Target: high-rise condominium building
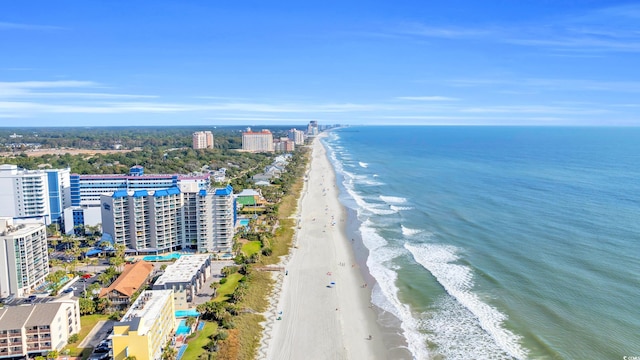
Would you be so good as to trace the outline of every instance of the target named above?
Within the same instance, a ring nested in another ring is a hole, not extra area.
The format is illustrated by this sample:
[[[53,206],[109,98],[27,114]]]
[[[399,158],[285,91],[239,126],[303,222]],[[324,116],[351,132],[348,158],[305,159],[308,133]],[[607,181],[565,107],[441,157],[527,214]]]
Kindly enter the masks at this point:
[[[273,137],[272,133],[268,130],[264,129],[259,132],[254,132],[249,129],[247,131],[242,133],[242,149],[246,151],[255,152],[270,152],[274,151],[274,144]]]
[[[317,121],[310,121],[308,125],[307,131],[307,135],[310,136],[314,136],[318,135],[319,132],[318,125]]]
[[[235,219],[235,210],[231,187],[220,189],[200,189],[193,185],[183,184],[179,187],[175,187],[164,190],[146,191],[147,190],[129,191],[121,190],[109,195],[101,195],[102,204],[101,208],[103,233],[112,237],[114,243],[124,245],[128,248],[137,252],[160,253],[190,248],[203,253],[217,252],[231,253]]]
[[[214,139],[213,135],[211,131],[200,131],[198,132],[194,132],[192,138],[193,149],[212,149],[214,146]]]
[[[101,223],[101,195],[108,194],[123,190],[127,191],[132,190],[164,190],[184,184],[193,184],[200,189],[208,188],[210,181],[210,174],[192,175],[166,174],[144,174],[143,166],[133,166],[128,175],[84,175],[72,174],[70,178],[71,186],[71,207],[66,210],[64,215],[67,233],[72,232],[74,228],[83,227],[87,225],[96,225]]]
[[[13,218],[0,218],[0,297],[6,297],[12,295],[21,297],[29,293],[44,281],[49,272],[49,264],[47,248],[46,226],[42,223],[28,223],[14,224]]]
[[[62,225],[64,208],[70,205],[70,190],[69,169],[26,170],[10,164],[0,165],[0,216],[13,217],[17,222],[24,221],[40,221],[46,224],[57,223]]]
[[[288,138],[294,141],[295,145],[304,145],[304,132],[300,130],[294,128],[289,130],[288,134]]]

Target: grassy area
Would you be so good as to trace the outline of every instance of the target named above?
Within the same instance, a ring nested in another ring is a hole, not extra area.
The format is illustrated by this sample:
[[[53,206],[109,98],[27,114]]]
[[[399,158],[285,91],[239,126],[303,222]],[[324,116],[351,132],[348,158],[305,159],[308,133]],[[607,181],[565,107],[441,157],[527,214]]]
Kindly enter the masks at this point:
[[[260,241],[249,241],[243,245],[241,250],[247,258],[254,254],[260,252],[261,248],[261,244]]]
[[[69,356],[78,356],[84,359],[88,358],[92,350],[91,348],[79,348],[77,347],[86,337],[99,321],[104,320],[108,320],[109,315],[96,314],[92,315],[87,315],[81,316],[81,328],[77,342],[67,346],[68,347],[64,348],[69,350]]]
[[[188,343],[188,347],[184,354],[182,358],[185,359],[198,359],[199,356],[206,351],[203,347],[210,341],[209,337],[217,333],[218,324],[214,322],[210,322],[206,321],[204,326],[202,330],[197,333],[197,337],[192,339]]]
[[[224,284],[220,285],[217,290],[217,295],[214,299],[214,301],[226,301],[229,295],[233,293],[237,287],[239,280],[244,276],[239,273],[235,273],[230,275],[226,279],[228,280]]]

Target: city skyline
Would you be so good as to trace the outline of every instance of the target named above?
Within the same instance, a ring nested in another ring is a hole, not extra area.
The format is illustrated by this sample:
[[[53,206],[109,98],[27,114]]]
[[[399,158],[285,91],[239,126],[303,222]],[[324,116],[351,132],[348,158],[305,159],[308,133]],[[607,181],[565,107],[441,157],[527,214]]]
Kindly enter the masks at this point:
[[[570,4],[540,0],[526,3],[489,4],[458,0],[440,4],[415,1],[383,2],[251,2],[216,4],[203,1],[136,3],[120,1],[96,3],[75,0],[61,4],[27,1],[5,4],[0,19],[0,77],[0,126],[59,126],[282,125],[316,120],[324,124],[371,125],[640,125],[639,109],[640,77],[636,66],[640,51],[640,5],[623,1],[596,1]]]

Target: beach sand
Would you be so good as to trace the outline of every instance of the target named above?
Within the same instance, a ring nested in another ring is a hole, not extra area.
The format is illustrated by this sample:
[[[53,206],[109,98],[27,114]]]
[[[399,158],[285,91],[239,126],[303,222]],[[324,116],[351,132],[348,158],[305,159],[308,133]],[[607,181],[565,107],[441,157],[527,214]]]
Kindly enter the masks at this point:
[[[371,288],[364,280],[353,255],[351,240],[345,234],[346,213],[338,198],[338,190],[335,184],[335,174],[320,140],[316,138],[313,143],[312,158],[306,182],[299,202],[297,235],[290,255],[283,259],[282,264],[286,270],[286,274],[277,274],[277,283],[271,299],[271,309],[268,313],[258,358],[265,359],[387,359],[387,351],[382,342],[382,332],[376,321],[376,314],[370,306]]]

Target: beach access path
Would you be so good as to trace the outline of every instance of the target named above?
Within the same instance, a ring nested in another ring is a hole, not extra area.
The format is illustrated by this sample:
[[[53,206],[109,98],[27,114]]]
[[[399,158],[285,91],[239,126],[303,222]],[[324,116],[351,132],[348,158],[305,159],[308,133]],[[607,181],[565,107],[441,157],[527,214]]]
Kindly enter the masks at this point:
[[[276,318],[267,318],[270,335],[266,338],[266,351],[258,358],[277,359],[385,359],[387,352],[383,345],[380,328],[376,322],[376,314],[370,307],[370,286],[366,286],[353,255],[351,240],[345,236],[346,213],[339,201],[334,171],[327,157],[326,150],[317,137],[313,142],[312,158],[297,213],[298,225],[294,248],[284,264],[287,275],[278,276],[280,291],[275,294]]]

